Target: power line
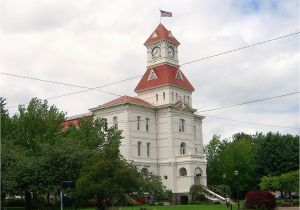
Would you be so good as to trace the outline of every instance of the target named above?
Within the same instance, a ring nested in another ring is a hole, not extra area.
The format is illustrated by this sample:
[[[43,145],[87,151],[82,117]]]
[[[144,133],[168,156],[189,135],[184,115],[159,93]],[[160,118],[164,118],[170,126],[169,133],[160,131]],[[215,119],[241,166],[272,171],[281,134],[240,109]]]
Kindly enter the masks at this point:
[[[78,91],[72,92],[62,95],[46,98],[46,100],[49,100],[55,98],[59,98],[67,96],[89,91],[94,90],[112,95],[118,96],[122,96],[121,95],[111,92],[104,91],[98,89],[100,88],[116,84],[138,78],[143,76],[144,75],[140,75],[121,80],[110,83],[95,87],[90,87],[74,84],[49,80],[31,77],[27,76],[8,73],[4,72],[0,72],[0,74],[17,77],[25,79],[29,79],[38,81],[67,86],[81,88],[87,89],[87,91]],[[231,50],[223,52],[191,61],[181,64],[180,67],[184,65],[187,65],[192,63],[197,62],[215,57],[230,53],[248,48],[263,44],[280,39],[299,34],[300,32],[297,32],[285,35],[271,39],[246,46]],[[7,107],[10,108],[15,107],[19,105],[14,105],[16,106]],[[29,103],[24,103],[20,105],[25,105]]]
[[[231,121],[243,123],[247,124],[251,124],[264,126],[273,127],[284,128],[291,129],[295,129],[299,130],[300,128],[292,127],[284,126],[274,125],[268,124],[264,124],[252,122],[244,121],[233,119],[222,117],[217,116],[213,115],[207,115],[206,113],[205,117],[206,116],[219,119]]]
[[[297,92],[293,92],[277,96],[270,97],[266,98],[258,99],[244,102],[236,103],[237,104],[224,105],[219,107],[208,109],[206,109],[198,111],[199,112],[207,112],[216,110],[229,108],[232,107],[240,106],[248,104],[260,102],[273,99],[289,96],[296,94],[300,93],[298,92],[300,91],[295,91]]]
[[[243,123],[248,124],[260,125],[262,126],[273,127],[289,129],[300,129],[300,128],[286,126],[267,124],[257,123],[253,122],[236,120],[236,119],[227,118],[214,115],[207,115],[207,114],[203,116],[205,116],[214,118],[219,119],[230,121]],[[145,117],[145,119],[141,119],[139,120],[135,119],[129,120],[118,120],[117,124],[129,123],[146,122],[148,118],[148,120],[155,120],[167,118],[175,118],[179,116],[162,116],[160,117]],[[196,124],[192,123],[184,123],[185,126],[191,126],[193,129],[193,126]],[[167,122],[159,122],[154,124],[157,126],[158,126],[162,124],[169,123]],[[107,124],[111,124],[113,126],[114,123],[116,123],[112,120],[108,121],[107,120]],[[178,125],[180,124],[179,122],[175,122],[173,123]],[[151,126],[152,125],[149,121],[149,126]],[[201,130],[196,129],[196,131],[200,131]],[[142,126],[143,125],[140,125],[140,129]]]
[[[293,33],[281,36],[271,39],[265,41],[259,42],[253,44],[238,48],[227,51],[226,51],[212,55],[198,59],[187,62],[184,63],[179,66],[181,66],[186,65],[197,62],[208,59],[219,56],[224,55],[230,53],[231,53],[245,49],[259,45],[262,45],[267,43],[270,42],[280,39],[295,35],[299,34],[300,32],[297,32]]]

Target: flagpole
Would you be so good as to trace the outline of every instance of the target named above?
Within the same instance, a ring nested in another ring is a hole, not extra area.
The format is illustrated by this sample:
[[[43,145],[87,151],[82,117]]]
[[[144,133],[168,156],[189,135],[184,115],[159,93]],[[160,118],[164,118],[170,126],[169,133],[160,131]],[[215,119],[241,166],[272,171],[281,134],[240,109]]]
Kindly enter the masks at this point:
[[[161,22],[161,10],[159,8],[160,18],[160,24]]]

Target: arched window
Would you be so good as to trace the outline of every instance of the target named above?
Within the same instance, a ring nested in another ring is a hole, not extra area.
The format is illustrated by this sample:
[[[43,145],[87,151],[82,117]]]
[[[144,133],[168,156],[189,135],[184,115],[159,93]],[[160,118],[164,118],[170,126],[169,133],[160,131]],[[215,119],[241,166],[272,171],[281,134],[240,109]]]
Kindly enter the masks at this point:
[[[201,168],[197,167],[196,169],[195,167],[194,174],[196,176],[201,176],[202,174],[202,172]]]
[[[182,155],[186,154],[186,145],[183,141],[180,145],[180,154]]]
[[[165,101],[165,92],[163,92],[163,98]]]
[[[172,92],[172,103],[174,100],[174,92]]]
[[[187,172],[185,168],[183,167],[181,168],[180,168],[179,172],[180,176],[186,176],[187,174]]]
[[[197,185],[201,184],[201,178],[202,172],[201,168],[197,167],[196,169],[195,167],[194,174],[194,184],[198,184]]]
[[[118,118],[119,117],[115,116],[113,118],[113,125],[115,129],[118,129]]]
[[[158,103],[158,94],[156,94],[156,100]]]

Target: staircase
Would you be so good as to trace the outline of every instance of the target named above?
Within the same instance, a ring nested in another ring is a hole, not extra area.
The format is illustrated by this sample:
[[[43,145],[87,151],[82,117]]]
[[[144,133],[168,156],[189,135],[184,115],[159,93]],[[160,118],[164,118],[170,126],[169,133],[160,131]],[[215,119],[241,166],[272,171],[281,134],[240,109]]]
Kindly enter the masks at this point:
[[[230,202],[230,198],[225,198],[217,194],[206,187],[204,187],[205,191],[204,194],[205,192],[205,197],[209,200],[213,202],[227,203]]]

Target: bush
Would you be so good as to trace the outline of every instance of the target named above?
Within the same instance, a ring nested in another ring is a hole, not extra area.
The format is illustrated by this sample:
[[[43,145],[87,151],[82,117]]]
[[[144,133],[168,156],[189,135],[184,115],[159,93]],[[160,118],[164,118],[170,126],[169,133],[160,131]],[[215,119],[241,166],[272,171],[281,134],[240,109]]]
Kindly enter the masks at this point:
[[[276,200],[275,196],[271,193],[267,191],[249,191],[246,195],[245,203],[245,207],[249,209],[258,209],[271,210],[275,208],[276,204]]]

